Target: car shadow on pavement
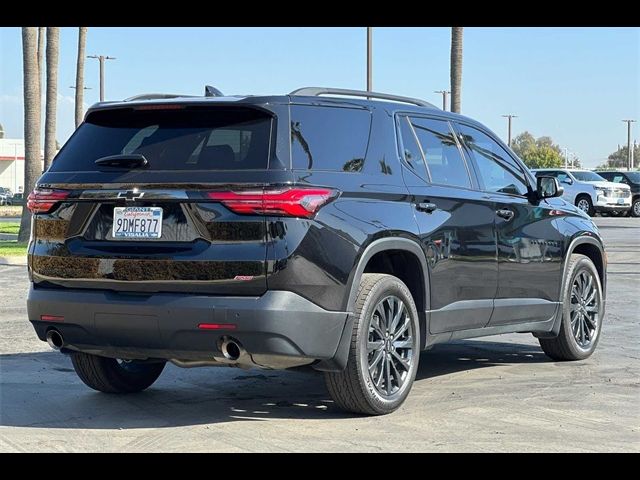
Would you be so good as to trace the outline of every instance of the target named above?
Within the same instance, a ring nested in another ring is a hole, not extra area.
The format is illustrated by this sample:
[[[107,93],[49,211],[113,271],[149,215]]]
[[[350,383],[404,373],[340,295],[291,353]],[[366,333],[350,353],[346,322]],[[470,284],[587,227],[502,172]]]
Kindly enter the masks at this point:
[[[41,428],[84,429],[125,429],[204,425],[236,421],[262,421],[272,419],[319,419],[326,420],[350,418],[355,416],[342,412],[334,405],[326,391],[322,375],[310,369],[283,371],[244,370],[228,368],[180,369],[169,364],[158,381],[145,392],[125,395],[110,395],[92,391],[78,379],[67,356],[54,352],[39,352],[0,355],[0,425]],[[434,347],[431,351],[422,353],[416,380],[418,385],[432,378],[470,369],[490,367],[501,364],[544,362],[546,358],[538,348],[530,345],[481,341],[461,341]]]

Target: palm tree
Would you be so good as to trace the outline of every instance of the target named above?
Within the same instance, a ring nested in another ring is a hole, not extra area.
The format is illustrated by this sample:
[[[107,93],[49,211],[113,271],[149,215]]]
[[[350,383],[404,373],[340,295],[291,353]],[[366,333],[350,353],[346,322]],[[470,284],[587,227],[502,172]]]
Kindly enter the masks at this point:
[[[44,155],[44,170],[48,168],[56,152],[56,128],[57,94],[59,46],[59,27],[47,27],[46,50],[46,105]]]
[[[37,49],[38,61],[37,65],[38,67],[38,83],[40,103],[40,110],[42,114],[42,94],[44,90],[43,87],[43,76],[45,71],[44,58],[45,53],[45,49],[46,27],[38,27],[38,45]]]
[[[24,97],[24,125],[25,147],[25,182],[24,189],[25,195],[32,191],[41,172],[40,140],[41,136],[41,108],[40,85],[38,62],[38,27],[22,27],[23,55]],[[24,207],[17,241],[22,242],[29,240],[31,223],[30,212]]]
[[[84,65],[86,41],[87,27],[79,27],[78,40],[77,66],[76,73],[75,98],[75,125],[76,129],[83,120],[83,104],[84,82]]]
[[[463,27],[451,27],[451,49],[450,70],[451,92],[451,112],[461,113],[461,92],[462,70],[463,46]]]

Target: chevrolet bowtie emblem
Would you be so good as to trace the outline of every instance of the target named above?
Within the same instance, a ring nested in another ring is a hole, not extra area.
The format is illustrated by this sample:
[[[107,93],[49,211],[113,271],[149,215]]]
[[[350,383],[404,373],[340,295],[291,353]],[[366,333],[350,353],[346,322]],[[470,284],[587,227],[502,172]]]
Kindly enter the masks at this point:
[[[121,199],[125,199],[127,201],[134,201],[144,196],[144,192],[140,192],[136,190],[133,190],[129,191],[125,191],[119,192],[117,198]]]

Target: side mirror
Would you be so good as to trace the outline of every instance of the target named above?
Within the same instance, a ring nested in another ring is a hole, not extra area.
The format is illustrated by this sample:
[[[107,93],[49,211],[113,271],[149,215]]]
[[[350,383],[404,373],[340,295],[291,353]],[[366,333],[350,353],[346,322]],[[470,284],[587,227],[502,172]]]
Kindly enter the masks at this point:
[[[563,187],[561,187],[558,181],[555,177],[539,176],[541,177],[537,177],[537,194],[539,199],[543,199],[550,198],[559,197],[563,195],[564,191]]]
[[[573,180],[569,177],[565,177],[562,181],[562,183],[569,184],[567,185],[571,185],[573,184]]]

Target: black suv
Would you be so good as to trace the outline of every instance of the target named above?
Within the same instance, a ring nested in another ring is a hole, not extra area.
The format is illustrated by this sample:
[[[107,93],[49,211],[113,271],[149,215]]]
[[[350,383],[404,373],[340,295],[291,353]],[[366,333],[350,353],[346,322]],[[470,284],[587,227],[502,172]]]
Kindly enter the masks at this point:
[[[305,87],[284,96],[201,96],[146,95],[94,105],[28,197],[28,206],[34,215],[28,262],[31,285],[27,313],[40,339],[69,355],[81,380],[98,391],[123,393],[144,390],[157,379],[167,361],[182,367],[220,365],[281,369],[308,365],[325,373],[329,393],[339,406],[354,413],[383,414],[397,409],[407,397],[415,376],[421,351],[448,340],[515,332],[533,332],[545,352],[556,361],[588,358],[597,345],[604,315],[606,258],[600,233],[587,215],[557,197],[563,191],[554,177],[536,178],[493,133],[474,120],[440,110],[421,100],[369,92]]]
[[[640,171],[597,171],[595,172],[610,182],[621,183],[628,185],[631,189],[632,201],[632,205],[629,211],[629,216],[640,217]]]

